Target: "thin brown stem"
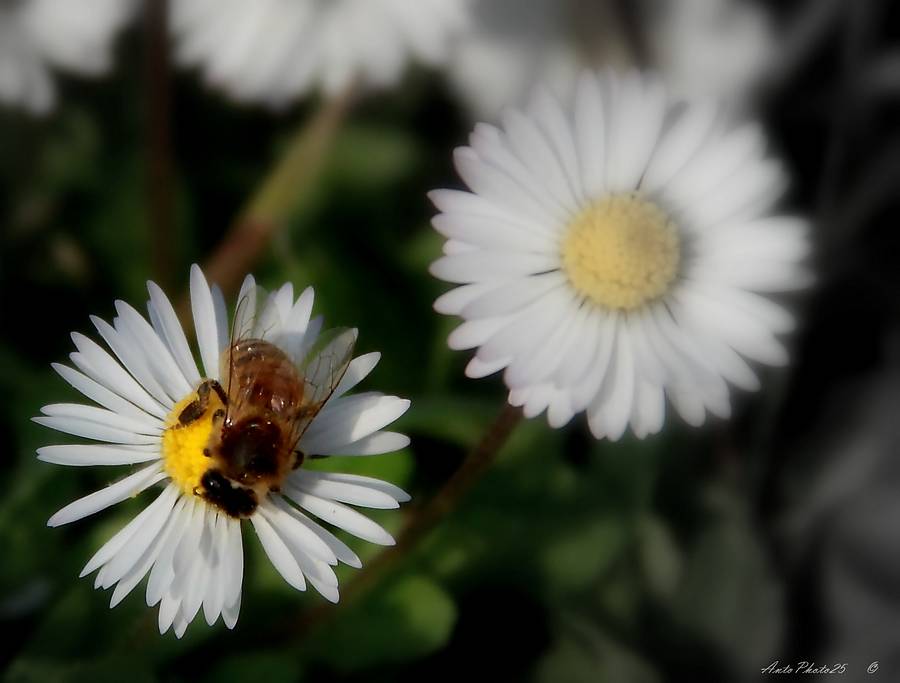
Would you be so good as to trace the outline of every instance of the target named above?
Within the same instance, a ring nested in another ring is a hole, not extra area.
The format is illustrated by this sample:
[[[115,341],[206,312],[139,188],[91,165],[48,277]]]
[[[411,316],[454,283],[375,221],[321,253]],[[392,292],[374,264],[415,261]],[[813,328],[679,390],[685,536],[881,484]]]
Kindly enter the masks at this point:
[[[406,525],[397,537],[395,545],[385,550],[372,561],[343,588],[341,602],[334,606],[325,604],[307,612],[287,627],[291,633],[302,637],[319,625],[329,620],[340,608],[344,608],[365,594],[381,580],[391,568],[397,565],[418,547],[419,543],[453,511],[464,497],[486,472],[497,457],[522,418],[522,410],[506,404],[501,412],[489,426],[473,449],[467,455],[460,466],[440,490]]]
[[[264,179],[203,266],[207,279],[218,284],[226,295],[234,294],[243,278],[258,262],[276,234],[288,221],[299,200],[315,181],[327,157],[327,153],[352,104],[353,96],[352,89],[348,89],[344,94],[326,100],[312,118],[302,124],[288,143],[285,153]],[[177,309],[182,321],[190,318],[190,301],[186,298],[179,302]]]
[[[205,271],[209,279],[218,283],[227,292],[237,286],[245,274],[251,270],[278,229],[288,218],[304,188],[320,170],[328,149],[348,109],[350,98],[349,94],[329,99],[310,121],[304,124],[292,139],[284,156],[264,181],[260,190],[251,200],[218,247],[205,263]]]

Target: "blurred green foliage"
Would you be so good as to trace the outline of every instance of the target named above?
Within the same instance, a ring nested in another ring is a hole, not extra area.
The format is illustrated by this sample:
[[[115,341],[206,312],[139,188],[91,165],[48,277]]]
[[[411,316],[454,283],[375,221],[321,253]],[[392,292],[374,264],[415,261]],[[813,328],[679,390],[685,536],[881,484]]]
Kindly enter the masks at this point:
[[[67,86],[66,103],[49,119],[37,122],[6,113],[0,121],[4,210],[0,293],[5,324],[0,349],[6,491],[0,502],[0,616],[7,681],[297,681],[390,681],[467,678],[545,682],[662,681],[688,669],[692,680],[731,680],[769,658],[782,621],[778,587],[746,509],[743,479],[719,461],[725,427],[691,433],[676,426],[657,438],[613,444],[590,440],[582,420],[555,432],[540,419],[522,424],[493,468],[463,503],[392,575],[302,639],[271,627],[321,605],[319,595],[292,591],[266,561],[251,531],[244,535],[248,562],[241,619],[234,633],[195,621],[182,641],[155,632],[156,611],[145,607],[140,587],[114,611],[78,572],[94,550],[144,504],[133,500],[91,519],[50,531],[44,522],[56,508],[122,474],[118,471],[56,467],[35,461],[34,448],[66,439],[28,421],[42,405],[75,397],[48,365],[70,353],[69,330],[89,331],[88,314],[110,317],[116,297],[141,304],[152,268],[149,256],[154,239],[171,239],[177,259],[167,275],[176,294],[184,290],[189,262],[203,260],[298,124],[311,114],[310,104],[279,115],[241,110],[186,79],[176,83],[175,154],[176,234],[161,237],[147,219],[141,100],[126,76],[138,67],[132,54],[117,79],[103,85]],[[297,211],[255,272],[264,285],[316,286],[317,308],[331,324],[359,327],[361,351],[379,350],[383,359],[364,386],[412,398],[413,407],[397,426],[414,437],[408,451],[376,458],[346,458],[314,465],[383,477],[409,489],[415,501],[403,510],[372,514],[393,531],[441,486],[502,405],[505,395],[497,378],[474,382],[462,377],[467,355],[448,351],[444,339],[455,323],[432,312],[432,300],[444,289],[426,273],[441,244],[428,225],[427,189],[455,185],[449,151],[464,140],[467,127],[438,84],[419,74],[404,91],[364,102],[340,133],[317,183],[297,189]],[[366,562],[380,550],[355,539],[349,541]],[[343,568],[342,583],[357,572]]]

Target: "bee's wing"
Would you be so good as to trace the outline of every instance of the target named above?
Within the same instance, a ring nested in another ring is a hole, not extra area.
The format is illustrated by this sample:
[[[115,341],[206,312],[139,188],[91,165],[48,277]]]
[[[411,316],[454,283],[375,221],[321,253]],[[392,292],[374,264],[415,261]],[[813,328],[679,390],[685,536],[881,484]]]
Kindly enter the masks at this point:
[[[235,310],[235,316],[232,322],[231,331],[231,344],[243,339],[257,337],[256,331],[258,315],[266,309],[267,302],[270,298],[269,294],[264,288],[257,284],[252,276],[248,275],[245,279],[239,293]]]
[[[243,398],[236,394],[237,388],[232,387],[232,379],[234,375],[234,345],[241,340],[260,337],[257,330],[262,315],[267,311],[271,296],[265,289],[256,283],[252,275],[248,275],[243,282],[238,297],[234,317],[231,322],[230,341],[220,357],[220,374],[224,390],[229,399],[226,409],[226,419],[234,410],[239,408]]]
[[[325,332],[320,336],[307,354],[300,367],[304,383],[304,392],[300,415],[293,427],[294,445],[298,442],[312,421],[332,395],[344,376],[353,357],[353,352],[358,333],[356,329],[336,328]]]

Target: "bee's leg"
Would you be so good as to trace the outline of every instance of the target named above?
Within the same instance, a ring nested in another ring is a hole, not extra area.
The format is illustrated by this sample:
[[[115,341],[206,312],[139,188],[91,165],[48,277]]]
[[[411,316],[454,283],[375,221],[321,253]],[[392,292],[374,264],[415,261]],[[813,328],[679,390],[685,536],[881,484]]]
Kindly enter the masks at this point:
[[[219,397],[223,405],[227,405],[228,401],[227,396],[223,388],[220,383],[216,380],[207,380],[203,383],[208,385],[213,390],[214,390]]]
[[[205,412],[205,407],[200,400],[194,400],[185,407],[178,416],[178,426],[186,426],[201,418]]]
[[[225,395],[220,384],[215,380],[206,380],[200,384],[197,390],[197,399],[188,404],[179,414],[178,421],[180,426],[184,426],[197,420],[205,414],[209,405],[209,396],[211,390],[215,391],[222,399],[225,403]],[[224,412],[219,409],[216,414],[221,412],[224,417]]]
[[[295,460],[292,469],[296,470],[300,467],[306,458],[307,457],[305,453],[299,449],[294,451]]]

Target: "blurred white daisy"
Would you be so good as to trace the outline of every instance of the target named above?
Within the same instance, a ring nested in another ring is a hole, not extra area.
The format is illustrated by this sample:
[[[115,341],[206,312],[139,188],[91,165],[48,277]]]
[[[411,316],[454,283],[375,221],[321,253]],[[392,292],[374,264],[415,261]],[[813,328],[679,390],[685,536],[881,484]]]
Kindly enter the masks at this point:
[[[448,80],[475,118],[493,118],[503,107],[519,104],[536,82],[546,83],[558,94],[570,92],[579,71],[585,65],[572,30],[572,0],[483,0],[473,5],[471,26],[455,44],[447,66]],[[609,45],[601,34],[596,34],[598,44]]]
[[[39,460],[70,466],[140,465],[131,475],[66,506],[47,521],[53,527],[82,519],[159,484],[162,488],[156,499],[106,543],[84,567],[81,577],[98,570],[94,587],[113,588],[111,607],[119,603],[149,573],[146,592],[147,605],[160,605],[158,619],[161,634],[173,626],[179,638],[201,608],[210,626],[221,616],[229,629],[235,625],[240,606],[243,565],[241,519],[249,519],[275,568],[291,586],[303,591],[308,583],[330,601],[338,601],[338,581],[331,567],[341,562],[360,568],[358,555],[310,515],[372,543],[393,545],[391,534],[344,503],[374,508],[395,508],[410,497],[396,486],[373,478],[296,468],[287,475],[279,489],[258,494],[216,474],[220,502],[209,480],[213,459],[205,452],[224,410],[218,391],[209,391],[205,407],[197,403],[206,380],[225,380],[231,335],[223,297],[217,287],[210,288],[198,266],[191,268],[191,301],[202,369],[198,369],[183,330],[167,297],[150,281],[149,322],[135,309],[118,300],[112,326],[97,317],[91,319],[112,353],[82,334],[72,334],[77,351],[70,355],[73,366],[53,365],[65,380],[98,405],[56,404],[45,406],[36,423],[99,443],[46,446],[38,450]],[[296,448],[303,455],[371,455],[399,450],[408,444],[407,436],[382,430],[407,410],[409,401],[375,392],[347,395],[376,366],[381,354],[369,353],[351,360],[334,391],[303,434]],[[257,288],[249,276],[243,286],[234,326],[274,345],[314,383],[324,378],[309,378],[334,346],[355,339],[355,331],[348,331],[320,350],[322,317],[310,318],[314,294],[310,287],[295,300],[290,283],[268,296],[260,310],[248,305]]]
[[[494,118],[506,106],[517,106],[526,100],[535,83],[544,83],[555,95],[571,97],[580,72],[586,68],[625,67],[634,64],[634,56],[622,17],[622,3],[606,0],[481,0],[473,5],[470,26],[455,43],[447,68],[450,82],[476,119]],[[683,96],[711,96],[725,101],[738,112],[749,103],[777,56],[775,30],[770,16],[759,3],[746,0],[637,0],[632,6],[639,43],[646,44],[648,62],[672,91]]]
[[[177,41],[177,53],[182,65],[200,67],[207,81],[238,100],[280,106],[320,86],[330,95],[355,82],[368,87],[385,87],[397,83],[411,57],[432,66],[445,60],[452,35],[465,25],[467,0],[269,0],[172,0],[171,25]]]
[[[0,4],[0,103],[19,105],[34,113],[44,113],[54,105],[56,93],[50,69],[57,69],[84,76],[97,77],[110,69],[112,43],[118,32],[132,16],[135,6],[133,0],[83,0],[77,3],[66,0],[8,0]]]
[[[724,417],[730,415],[729,384],[755,390],[760,382],[747,360],[774,365],[787,363],[786,350],[776,336],[793,328],[794,316],[767,295],[804,286],[809,278],[800,262],[810,249],[803,220],[768,214],[786,182],[780,165],[765,156],[765,138],[757,124],[734,128],[723,124],[712,104],[683,105],[670,101],[657,81],[634,73],[625,77],[582,75],[572,106],[567,109],[541,91],[525,111],[507,111],[501,128],[479,123],[466,146],[455,151],[456,166],[471,192],[442,190],[430,194],[440,212],[433,226],[449,240],[430,271],[442,280],[463,285],[437,299],[436,310],[466,319],[449,337],[452,349],[479,349],[465,371],[473,378],[503,370],[510,401],[531,418],[547,409],[550,425],[559,427],[584,410],[595,437],[620,438],[629,425],[639,438],[662,429],[666,396],[686,422],[700,426],[708,412]]]
[[[689,97],[715,97],[726,101],[736,110],[742,109],[753,97],[779,57],[777,37],[772,18],[760,3],[746,0],[648,0],[648,43],[653,61],[663,73],[667,84],[678,95]]]

